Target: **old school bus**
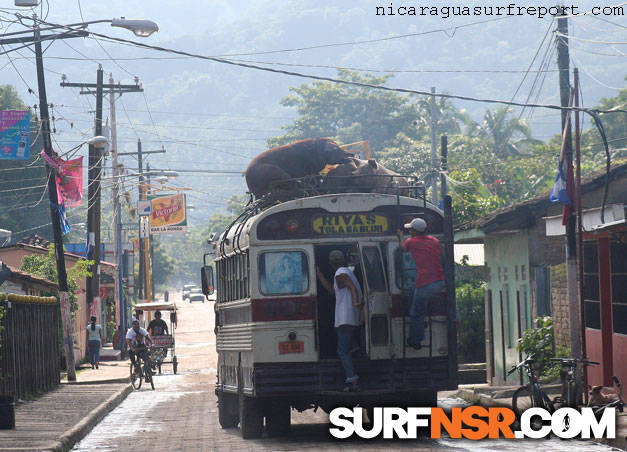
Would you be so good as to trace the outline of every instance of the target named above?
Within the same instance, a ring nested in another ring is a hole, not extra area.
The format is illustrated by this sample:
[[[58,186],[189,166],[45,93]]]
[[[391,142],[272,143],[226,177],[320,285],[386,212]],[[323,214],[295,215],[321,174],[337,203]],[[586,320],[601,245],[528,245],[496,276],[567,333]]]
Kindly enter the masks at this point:
[[[435,406],[437,390],[457,388],[456,335],[451,218],[423,198],[376,193],[340,193],[307,197],[279,203],[264,209],[250,209],[214,243],[217,293],[215,326],[218,357],[216,389],[220,423],[223,428],[240,427],[243,437],[260,437],[265,426],[270,435],[289,432],[291,411],[322,407],[327,412],[338,406],[361,406],[368,411],[377,406]],[[332,281],[333,273],[327,258],[331,250],[341,250],[348,259],[364,294],[364,319],[365,351],[353,359],[360,379],[360,391],[343,393],[345,375],[338,358],[333,316],[335,298],[316,280],[317,267]],[[440,238],[443,248],[446,289],[430,302],[426,320],[426,336],[420,351],[405,346],[409,328],[408,308],[416,271],[412,256],[400,250],[396,232],[399,226],[418,216],[428,223],[427,232]],[[203,267],[203,282],[206,288],[213,283],[213,269]],[[445,207],[450,213],[450,198],[446,198]]]

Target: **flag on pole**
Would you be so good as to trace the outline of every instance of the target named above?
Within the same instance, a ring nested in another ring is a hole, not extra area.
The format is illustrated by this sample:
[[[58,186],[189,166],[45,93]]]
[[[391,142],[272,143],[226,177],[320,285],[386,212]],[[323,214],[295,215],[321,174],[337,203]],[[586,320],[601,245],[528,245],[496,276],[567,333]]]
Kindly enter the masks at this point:
[[[574,176],[572,160],[567,158],[565,150],[566,148],[566,139],[570,126],[570,117],[572,110],[568,110],[566,121],[562,135],[562,139],[560,157],[558,168],[558,172],[555,183],[550,195],[550,201],[555,202],[561,202],[563,205],[562,220],[562,224],[566,225],[568,219],[574,211]],[[572,105],[573,97],[571,92],[570,106]]]
[[[69,207],[80,205],[82,198],[83,176],[82,166],[83,158],[82,156],[72,160],[65,161],[53,151],[53,156],[48,156],[43,149],[40,154],[50,167],[54,169],[57,188],[57,194],[59,203],[64,204]]]

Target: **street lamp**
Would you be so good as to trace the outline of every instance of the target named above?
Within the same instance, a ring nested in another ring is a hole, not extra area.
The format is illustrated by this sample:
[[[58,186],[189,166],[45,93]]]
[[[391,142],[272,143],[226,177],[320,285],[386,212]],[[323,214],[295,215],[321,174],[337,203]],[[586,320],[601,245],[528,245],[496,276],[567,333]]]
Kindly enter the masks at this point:
[[[123,17],[119,19],[114,19],[110,22],[112,27],[118,27],[127,29],[133,32],[136,36],[141,37],[147,37],[159,30],[158,25],[154,22],[150,20],[138,19],[127,19]]]

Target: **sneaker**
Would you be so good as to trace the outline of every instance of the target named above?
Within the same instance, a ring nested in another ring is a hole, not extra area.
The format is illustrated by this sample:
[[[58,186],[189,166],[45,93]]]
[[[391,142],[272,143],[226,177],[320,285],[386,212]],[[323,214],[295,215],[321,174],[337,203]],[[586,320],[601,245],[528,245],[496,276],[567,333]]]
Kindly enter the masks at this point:
[[[98,364],[96,364],[95,367],[97,370],[99,368]]]
[[[407,347],[413,348],[417,350],[420,350],[422,347],[423,346],[419,343],[415,343],[408,339],[407,339],[406,343]]]

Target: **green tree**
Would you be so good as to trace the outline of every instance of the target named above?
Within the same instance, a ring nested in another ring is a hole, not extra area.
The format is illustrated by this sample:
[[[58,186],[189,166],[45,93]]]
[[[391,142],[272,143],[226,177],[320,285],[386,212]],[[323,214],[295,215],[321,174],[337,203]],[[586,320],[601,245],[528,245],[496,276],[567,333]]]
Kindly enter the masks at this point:
[[[409,96],[400,95],[397,93],[350,85],[318,81],[290,88],[291,93],[280,101],[283,106],[296,108],[299,115],[292,124],[284,127],[286,134],[268,140],[268,146],[277,146],[301,139],[315,137],[330,137],[344,144],[368,139],[374,156],[380,150],[390,145],[397,134],[403,132],[416,139],[419,132],[413,124],[414,119],[420,114]],[[343,70],[338,70],[338,77],[344,80],[375,85],[384,85],[392,76],[376,76]]]
[[[509,107],[502,106],[494,110],[486,110],[482,124],[472,123],[468,126],[467,135],[473,136],[477,136],[482,139],[495,155],[500,158],[520,155],[525,152],[525,146],[540,143],[532,138],[531,131],[526,122],[518,118],[513,118],[509,117],[512,111]]]
[[[176,268],[179,264],[173,257],[174,254],[170,251],[168,251],[162,242],[153,238],[152,249],[153,254],[152,257],[152,270],[156,288],[157,287],[164,287],[172,275],[176,272]],[[185,256],[179,256],[182,258]]]
[[[19,270],[29,273],[40,276],[54,282],[58,282],[55,253],[55,245],[50,243],[47,254],[35,254],[24,256]],[[91,275],[88,269],[94,262],[83,259],[79,259],[72,267],[67,269],[67,276],[68,290],[70,302],[70,309],[73,315],[78,308],[77,299],[78,301],[79,284],[79,280]]]
[[[22,110],[27,108],[22,100],[17,93],[16,89],[11,85],[0,85],[0,110]]]
[[[461,362],[481,362],[485,361],[485,339],[484,335],[485,323],[484,288],[485,285],[483,281],[473,281],[456,287],[456,293],[457,307],[459,315],[459,340],[458,350]]]
[[[478,170],[474,168],[452,171],[447,181],[449,185],[451,195],[453,199],[453,211],[454,223],[457,224],[474,219],[499,208],[504,204],[502,199],[488,191],[481,180],[481,176]]]

